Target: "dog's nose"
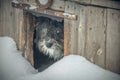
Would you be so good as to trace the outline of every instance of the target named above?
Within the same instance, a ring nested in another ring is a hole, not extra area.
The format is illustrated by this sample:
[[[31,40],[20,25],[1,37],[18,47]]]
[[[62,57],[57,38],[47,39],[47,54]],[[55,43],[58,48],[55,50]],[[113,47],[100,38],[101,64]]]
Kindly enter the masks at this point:
[[[52,48],[50,47],[54,44],[52,43],[48,43],[45,45],[49,48]]]

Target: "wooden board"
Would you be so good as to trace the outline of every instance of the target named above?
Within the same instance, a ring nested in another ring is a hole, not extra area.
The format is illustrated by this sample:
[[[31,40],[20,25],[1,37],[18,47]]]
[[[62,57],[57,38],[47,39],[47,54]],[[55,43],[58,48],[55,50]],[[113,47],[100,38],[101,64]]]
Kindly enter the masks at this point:
[[[27,25],[23,27],[27,27],[26,28],[25,32],[26,30],[25,37],[26,37],[25,40],[25,46],[24,44],[25,52],[25,56],[29,62],[33,65],[34,65],[33,52],[33,40],[34,30],[34,26],[35,28],[34,23],[33,16],[32,15],[28,13],[29,14],[24,15],[27,16],[24,18],[26,18],[25,22],[27,22],[25,24]]]
[[[107,16],[107,37],[106,52],[106,68],[110,70],[115,72],[120,73],[120,11],[108,9],[107,12],[108,13]]]
[[[78,22],[80,22],[76,25],[78,26],[77,29],[78,32],[77,33],[78,40],[77,43],[77,54],[84,56],[85,49],[85,45],[86,33],[86,17],[87,19],[86,14],[86,7],[81,5],[78,6],[79,9],[76,9],[80,12],[76,15],[78,15]]]
[[[85,52],[84,56],[92,62],[102,67],[105,67],[105,28],[104,19],[107,17],[103,14],[105,13],[104,9],[95,7],[87,7],[87,19],[86,23],[87,27],[86,44]]]
[[[65,1],[59,0],[53,0],[53,2],[51,6],[50,7],[50,8],[55,10],[64,11],[65,9]]]
[[[48,8],[55,10],[64,11],[65,9],[65,1],[61,0],[53,0],[53,2],[51,6]],[[28,3],[32,5],[36,5],[35,6],[37,5],[35,0],[18,0],[19,2]]]
[[[71,46],[70,41],[71,41],[70,38],[71,33],[70,35],[71,31],[71,24],[70,20],[64,19],[64,54],[65,56],[69,54],[70,54],[70,48]],[[69,12],[70,9],[69,8],[70,4],[71,3],[67,2],[65,4],[65,12]]]
[[[68,0],[82,5],[88,6],[92,6],[101,7],[106,8],[104,7],[109,8],[116,9],[120,9],[120,1],[115,0],[117,1],[113,0]]]
[[[92,0],[91,3],[91,4],[103,6],[112,8],[119,9],[120,9],[120,1],[115,0],[117,1],[113,0]]]
[[[71,0],[69,1],[74,1],[80,3],[85,3],[90,4],[91,2],[91,0]]]
[[[64,48],[65,52],[64,53],[65,55],[72,54],[77,54],[78,46],[78,30],[79,20],[70,20],[64,19],[64,26],[65,24],[64,29]],[[75,5],[75,3],[70,3],[72,2],[67,1],[65,5],[66,5],[65,8],[65,12],[67,13],[71,13],[77,15],[78,18],[79,12],[79,5]]]
[[[18,29],[19,31],[18,22],[18,17],[19,15],[16,11],[15,13],[16,10],[12,8],[11,3],[11,1],[9,0],[0,0],[0,36],[7,36],[12,37],[15,41],[16,42],[18,43],[18,39],[19,41],[18,36],[19,32]]]
[[[75,25],[75,21],[71,20],[68,20],[68,22],[70,25],[69,24],[70,31],[70,35],[69,33],[70,37],[70,54],[75,54],[75,50],[76,46],[75,44],[76,40],[75,33],[76,35],[75,31],[76,33],[75,28],[77,26],[73,26]],[[70,2],[67,2],[69,6],[68,13],[70,13],[74,14],[75,12],[75,4]],[[66,11],[67,13],[67,10]]]

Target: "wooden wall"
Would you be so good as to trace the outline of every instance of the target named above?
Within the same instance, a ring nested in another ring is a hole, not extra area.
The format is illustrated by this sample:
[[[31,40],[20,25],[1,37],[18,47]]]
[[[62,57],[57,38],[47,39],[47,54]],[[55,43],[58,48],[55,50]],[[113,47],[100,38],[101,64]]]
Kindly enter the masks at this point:
[[[54,3],[53,4],[51,7],[51,9],[59,10],[60,11],[64,11],[68,13],[72,13],[78,16],[76,21],[74,20],[64,19],[64,43],[65,55],[72,54],[77,54],[81,55],[85,57],[92,62],[102,67],[110,70],[114,72],[120,73],[120,63],[119,65],[120,59],[120,6],[120,2],[113,1],[107,0],[108,1],[84,0],[70,0],[66,1],[62,0],[53,0]],[[25,39],[30,36],[26,36],[24,35],[26,30],[23,26],[25,26],[24,24],[23,11],[19,9],[14,9],[16,8],[11,7],[11,0],[0,0],[0,36],[9,36],[15,39],[20,50],[23,50],[23,47],[25,43]],[[35,4],[34,0],[17,0],[23,2],[28,2],[32,4]]]
[[[18,39],[19,35],[18,37],[19,33],[19,24],[18,26],[19,22],[19,16],[18,16],[20,11],[16,9],[12,8],[11,4],[11,0],[0,0],[0,36],[9,36],[15,39],[15,41],[19,42]]]
[[[27,23],[29,23],[29,20],[26,20],[24,19],[26,18],[24,14],[23,16],[23,10],[15,8],[12,7],[11,2],[13,0],[0,0],[0,36],[8,36],[13,38],[16,42],[19,50],[20,50],[24,53],[26,54],[22,54],[31,62],[32,65],[33,63],[33,58],[31,58],[31,55],[29,51],[28,52],[29,48],[27,46],[29,45],[27,44],[31,41],[28,41],[26,40],[30,37],[25,34],[28,34],[27,29],[26,25],[27,26],[32,25],[30,24],[28,25]],[[23,1],[27,1],[25,0],[20,0]],[[25,22],[26,21],[26,24],[24,24]],[[29,52],[29,54],[26,53]]]
[[[120,59],[120,10],[113,9],[109,8],[104,8],[100,6],[89,5],[81,4],[72,1],[72,2],[67,1],[66,3],[65,1],[65,12],[72,13],[77,15],[78,19],[77,21],[69,20],[65,19],[65,35],[66,44],[65,46],[68,51],[66,51],[66,54],[77,54],[81,55],[85,57],[92,62],[102,67],[118,73],[120,73],[120,63],[119,65]],[[116,3],[118,4],[119,3],[120,5],[120,2]]]

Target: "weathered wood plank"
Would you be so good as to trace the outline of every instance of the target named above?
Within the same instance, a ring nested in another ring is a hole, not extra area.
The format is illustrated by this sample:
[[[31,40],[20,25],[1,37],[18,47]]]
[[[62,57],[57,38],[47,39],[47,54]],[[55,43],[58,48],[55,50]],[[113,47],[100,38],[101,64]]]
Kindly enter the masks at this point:
[[[27,24],[26,28],[27,26],[26,36],[27,40],[26,38],[26,56],[29,62],[33,65],[34,65],[33,52],[33,39],[34,31],[34,27],[33,22],[34,24],[33,18],[31,14],[27,14],[27,20],[26,18],[27,22],[26,24]]]
[[[120,11],[108,9],[107,12],[108,13],[107,16],[107,37],[106,52],[106,68],[110,70],[115,72],[120,73]]]
[[[70,52],[70,46],[71,48],[70,39],[70,35],[71,31],[70,33],[71,29],[70,31],[71,28],[70,21],[66,19],[64,19],[64,54],[65,56],[69,54]],[[70,10],[69,6],[70,6],[69,2],[65,2],[65,12],[69,12],[69,8]]]
[[[4,35],[3,34],[3,21],[4,17],[3,19],[4,11],[2,11],[4,7],[3,8],[4,5],[2,0],[0,0],[0,36]]]
[[[16,14],[14,10],[11,6],[11,1],[9,0],[1,0],[0,5],[0,13],[1,17],[0,18],[0,36],[9,36],[15,39],[15,40],[18,44],[18,34],[17,36],[18,32],[19,27],[17,27],[17,21],[18,23],[17,16],[17,12]]]
[[[18,46],[19,50],[23,52],[23,56],[24,54],[25,47],[26,39],[26,28],[25,23],[26,25],[25,19],[26,21],[25,17],[26,18],[24,14],[23,16],[23,11],[22,10],[20,10],[16,12],[19,12],[19,17],[18,15],[19,21],[18,25],[19,29],[19,44],[18,42],[19,45]]]
[[[78,15],[78,19],[76,19],[80,22],[77,24],[78,28],[77,26],[78,33],[77,38],[78,36],[78,40],[77,43],[78,41],[77,45],[78,43],[77,50],[77,54],[82,55],[83,56],[85,51],[84,48],[85,50],[85,45],[86,31],[86,7],[84,6],[79,5],[79,10],[78,8],[79,14]]]
[[[106,0],[69,0],[69,1],[75,2],[79,4],[90,6],[100,7],[104,7],[105,8],[106,7],[107,8],[120,9],[120,1]]]
[[[72,30],[74,26],[72,25],[74,25],[74,21],[70,20],[64,19],[64,54],[67,55],[71,53],[73,53],[74,47],[73,49],[74,45],[73,47],[74,44],[73,39],[73,31]],[[74,3],[68,2],[69,1],[65,2],[65,12],[70,13],[74,13]]]
[[[120,9],[120,1],[108,0],[92,0],[91,3],[92,4],[103,6],[108,7],[119,9]]]
[[[50,5],[50,9],[62,11],[66,10],[65,9],[65,1],[59,0],[53,0],[53,2],[51,6]],[[18,0],[19,2],[28,3],[33,5],[37,5],[35,0]]]
[[[91,0],[71,0],[69,1],[74,1],[79,3],[80,2],[81,3],[85,3],[90,4]]]
[[[70,40],[69,40],[71,45],[70,48],[70,54],[75,54],[75,47],[76,49],[75,45],[76,47],[75,43],[76,39],[75,34],[76,30],[74,24],[75,26],[75,21],[71,20],[68,20],[70,25],[69,27],[70,29]],[[68,2],[69,6],[69,10],[68,13],[70,13],[74,14],[75,12],[75,3]]]
[[[87,24],[86,22],[87,26],[87,34],[86,38],[87,36],[86,43],[85,54],[84,56],[91,61],[96,64],[102,67],[106,66],[105,65],[105,32],[104,19],[105,15],[104,17],[104,9],[100,8],[92,7],[87,7],[88,12],[87,13]]]
[[[79,25],[78,27],[79,23],[79,19],[80,9],[80,5],[74,3],[73,5],[75,6],[73,7],[74,6],[70,6],[74,8],[70,8],[72,9],[70,10],[74,11],[74,14],[77,15],[77,20],[75,21],[73,21],[73,25],[71,27],[71,40],[72,44],[71,42],[72,45],[71,46],[72,52],[70,53],[75,54],[79,54],[77,53],[78,47],[78,29]]]
[[[59,0],[53,0],[53,2],[51,6],[50,7],[50,8],[55,10],[64,11],[65,9],[65,1]]]

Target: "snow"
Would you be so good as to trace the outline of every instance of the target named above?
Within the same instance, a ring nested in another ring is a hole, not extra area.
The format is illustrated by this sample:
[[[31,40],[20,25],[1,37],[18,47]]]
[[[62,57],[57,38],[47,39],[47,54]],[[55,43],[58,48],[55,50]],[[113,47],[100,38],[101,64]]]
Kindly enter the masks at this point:
[[[78,55],[70,55],[65,57],[59,61],[52,65],[48,68],[42,72],[37,73],[37,71],[29,64],[27,60],[26,60],[20,55],[18,50],[17,50],[15,42],[11,38],[7,37],[0,37],[0,74],[8,78],[3,80],[120,80],[120,75],[116,74],[101,68],[90,62],[83,57]]]
[[[14,40],[8,37],[0,37],[0,73],[1,75],[5,75],[5,80],[11,80],[17,77],[23,76],[25,75],[32,74],[37,72],[30,64],[25,58],[24,59],[20,53],[21,52],[17,50],[16,44]]]
[[[18,4],[20,3],[16,0],[14,0],[11,2]]]
[[[29,9],[34,10],[32,9],[37,9],[37,6],[34,5],[30,5]]]

